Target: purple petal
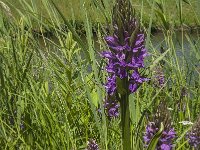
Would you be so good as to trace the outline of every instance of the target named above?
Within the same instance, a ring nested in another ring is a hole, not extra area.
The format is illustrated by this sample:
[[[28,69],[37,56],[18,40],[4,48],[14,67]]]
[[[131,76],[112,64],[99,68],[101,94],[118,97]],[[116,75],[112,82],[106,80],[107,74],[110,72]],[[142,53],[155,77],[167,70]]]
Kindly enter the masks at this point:
[[[129,84],[129,89],[131,92],[132,93],[136,92],[137,88],[138,90],[138,85],[136,84]]]
[[[105,39],[108,45],[114,45],[112,46],[117,45],[118,45],[118,39],[112,36],[107,36]]]
[[[102,57],[109,58],[113,58],[114,57],[112,53],[108,51],[103,51],[101,54]]]
[[[161,150],[171,150],[172,148],[172,147],[166,144],[162,144],[161,146]]]
[[[109,95],[113,95],[116,90],[116,77],[113,75],[114,76],[108,77],[107,82],[105,86],[106,89]]]

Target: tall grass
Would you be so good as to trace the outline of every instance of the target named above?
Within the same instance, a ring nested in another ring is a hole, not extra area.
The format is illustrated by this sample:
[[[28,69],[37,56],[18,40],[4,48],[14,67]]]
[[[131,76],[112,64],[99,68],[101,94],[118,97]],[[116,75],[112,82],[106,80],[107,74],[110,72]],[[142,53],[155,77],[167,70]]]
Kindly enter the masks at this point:
[[[44,0],[40,1],[40,7],[43,8],[43,13],[39,12],[38,2],[33,0],[29,2],[25,0],[20,0],[20,7],[16,7],[13,11],[17,14],[8,15],[4,9],[0,9],[0,105],[1,109],[0,114],[0,149],[65,149],[69,150],[76,149],[86,149],[88,139],[96,139],[101,150],[114,150],[122,148],[121,139],[120,118],[109,119],[104,111],[104,107],[105,90],[103,84],[107,75],[103,68],[106,62],[99,56],[99,52],[107,48],[103,38],[107,33],[104,23],[100,21],[102,18],[110,24],[112,12],[111,5],[107,0],[100,1],[96,0],[90,1],[92,9],[88,11],[88,1],[79,3],[80,7],[79,11],[71,7],[68,13],[72,18],[73,21],[69,21],[63,11],[66,8],[59,8],[64,1],[59,2],[50,0]],[[167,2],[162,0],[160,1],[148,1],[148,6],[150,6],[150,16],[148,21],[141,19],[141,25],[149,24],[145,30],[147,35],[147,41],[146,46],[150,55],[147,59],[146,64],[147,70],[146,72],[151,79],[155,67],[159,65],[162,66],[165,77],[165,86],[161,89],[154,86],[152,81],[141,86],[137,93],[130,95],[131,139],[132,149],[136,150],[140,149],[144,149],[143,134],[148,120],[145,116],[152,116],[154,111],[159,103],[165,100],[170,111],[174,126],[177,132],[177,137],[174,143],[175,149],[190,149],[185,135],[191,126],[179,123],[185,121],[195,122],[200,112],[200,93],[199,89],[200,83],[200,44],[198,35],[195,39],[189,32],[181,30],[181,38],[177,37],[177,33],[172,26],[178,21],[167,14]],[[195,14],[193,19],[199,24],[198,14],[198,10],[193,7],[195,2],[190,0],[186,3],[180,0],[176,0],[177,9],[175,11],[180,13],[178,22],[183,25],[186,6],[190,7]],[[152,43],[152,37],[154,36],[151,32],[152,24],[157,23],[163,27],[162,30],[163,38],[159,39],[156,44]],[[145,5],[140,5],[142,9],[137,11],[138,18],[146,18],[146,1],[143,1]],[[76,29],[76,20],[80,20],[81,16],[83,23],[82,36]],[[181,91],[184,87],[188,94],[182,98]],[[12,7],[16,5],[13,1],[6,1],[8,5]],[[102,13],[102,15],[94,15],[90,11]],[[159,53],[162,48],[165,53]],[[69,6],[74,5],[70,0]],[[48,34],[44,29],[48,29]],[[94,29],[94,21],[96,25]]]
[[[195,26],[199,24],[199,9],[198,11],[199,1],[197,0],[166,0],[168,1],[161,0],[157,0],[154,2],[158,3],[158,7],[159,7],[163,10],[159,14],[157,9],[156,11],[157,15],[153,16],[154,27],[161,26],[162,26],[162,23],[160,19],[160,15],[164,14],[165,20],[171,24],[175,26],[180,26],[180,19],[185,26],[191,27]],[[104,1],[102,6],[97,4],[101,4],[103,3],[99,0],[85,0],[85,6],[89,15],[91,15],[91,20],[93,23],[97,21],[100,22],[104,22],[106,21],[105,16],[105,14],[108,18],[110,14],[109,10],[112,6],[113,4],[113,0]],[[76,19],[76,22],[82,22],[84,19],[84,15],[80,14],[80,9],[82,6],[81,1],[77,0],[70,0],[66,1],[62,0],[53,0],[57,5],[59,9],[67,19],[72,20]],[[151,6],[151,0],[132,0],[132,3],[137,12],[139,13],[143,6],[143,20],[145,25],[147,26],[150,18]],[[33,9],[37,10],[39,14],[48,17],[44,8],[42,4],[43,2],[40,0],[26,0],[26,2],[31,5],[30,6],[29,8],[33,7]],[[10,3],[12,7],[11,8],[12,11],[17,12],[15,8],[22,10],[27,13],[29,12],[27,9],[26,5],[23,5],[24,1],[2,0],[4,2]],[[21,16],[16,13],[14,15],[19,17]]]

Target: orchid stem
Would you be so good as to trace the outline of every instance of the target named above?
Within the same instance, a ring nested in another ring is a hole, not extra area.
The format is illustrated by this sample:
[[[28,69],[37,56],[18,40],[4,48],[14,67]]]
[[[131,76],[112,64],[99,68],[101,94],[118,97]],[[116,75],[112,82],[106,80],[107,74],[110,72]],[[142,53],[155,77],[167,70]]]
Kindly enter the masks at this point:
[[[127,82],[128,84],[128,79],[124,79],[123,84],[124,82],[124,86],[126,90],[126,93],[121,96],[121,117],[122,133],[122,140],[123,150],[131,150],[131,146],[130,133],[131,133],[130,130],[130,119],[129,102],[128,89]]]

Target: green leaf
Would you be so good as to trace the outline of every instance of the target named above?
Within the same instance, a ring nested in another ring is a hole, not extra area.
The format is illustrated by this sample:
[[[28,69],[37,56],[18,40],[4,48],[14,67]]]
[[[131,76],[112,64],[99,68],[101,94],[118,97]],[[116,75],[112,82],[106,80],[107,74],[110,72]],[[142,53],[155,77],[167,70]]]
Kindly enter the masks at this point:
[[[168,30],[170,25],[168,21],[167,23],[166,17],[163,12],[161,12],[155,9],[155,11],[159,17],[160,17],[163,24],[166,30],[167,29]]]
[[[139,31],[139,27],[140,29],[139,25],[136,25],[136,27],[134,31],[131,35],[130,42],[130,43],[132,47],[134,43],[135,45],[135,41]]]
[[[24,100],[23,99],[19,99],[17,102],[17,121],[18,125],[20,125],[21,119],[21,117],[24,111],[25,105],[24,107],[25,103],[24,105]]]
[[[87,60],[90,60],[88,52],[86,51],[88,48],[88,47],[87,43],[84,42],[77,33],[75,29],[73,27],[69,22],[70,21],[67,21],[65,17],[64,16],[64,15],[53,0],[50,0],[56,10],[63,20],[65,24],[66,24],[68,28],[71,32],[75,40],[81,47],[83,51],[83,52],[87,58]]]
[[[184,0],[182,1],[188,4],[189,4],[191,3],[187,0]]]
[[[169,51],[171,49],[166,50],[160,57],[159,57],[154,61],[152,65],[150,65],[150,70],[151,70],[162,60]]]
[[[164,12],[163,7],[160,0],[156,0],[156,2],[155,0],[156,4],[162,12],[163,13]]]
[[[183,142],[184,139],[186,134],[190,129],[191,131],[192,126],[189,127],[183,131],[181,135],[179,135],[179,136],[176,140],[175,142],[177,149],[178,150],[182,148],[187,142],[188,141]],[[177,147],[177,145],[179,145],[180,143],[181,145]]]
[[[117,89],[118,93],[120,93],[122,95],[126,93],[126,91],[123,87],[123,83],[122,78],[121,80],[118,76],[116,79],[117,85]]]
[[[93,104],[97,107],[98,107],[98,92],[97,94],[96,90],[93,89],[91,93],[91,98],[93,99],[91,99]]]
[[[164,129],[164,126],[162,122],[161,125],[161,126],[159,130],[154,136],[152,140],[151,140],[149,145],[147,149],[148,150],[155,150],[156,148],[156,144],[157,146],[158,141],[160,138]]]
[[[199,49],[195,47],[195,45],[189,36],[187,34],[185,35],[187,39],[190,44],[191,49],[194,51],[197,59],[200,60],[200,56]]]

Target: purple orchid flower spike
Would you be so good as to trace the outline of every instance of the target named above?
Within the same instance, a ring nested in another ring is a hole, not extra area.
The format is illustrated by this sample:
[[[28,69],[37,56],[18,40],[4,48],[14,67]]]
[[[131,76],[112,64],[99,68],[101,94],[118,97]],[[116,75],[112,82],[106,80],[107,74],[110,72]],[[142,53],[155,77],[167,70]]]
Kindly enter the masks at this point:
[[[193,126],[191,130],[187,133],[186,137],[188,140],[189,145],[195,149],[195,150],[199,150],[200,148],[200,116],[199,118],[195,124]]]
[[[156,146],[156,150],[172,150],[173,148],[173,140],[176,136],[176,133],[173,127],[172,126],[170,115],[168,110],[165,104],[165,103],[162,102],[158,107],[156,114],[153,117],[152,122],[149,122],[146,128],[146,130],[143,138],[145,143],[145,147],[149,147],[148,146],[150,142],[154,136],[159,130],[161,123],[161,121],[164,125],[164,131],[163,131],[161,136]]]
[[[105,40],[108,46],[109,50],[101,52],[101,56],[106,59],[107,59],[106,71],[108,72],[107,83],[105,84],[105,88],[107,92],[107,95],[113,96],[112,95],[118,94],[117,87],[120,85],[117,85],[117,77],[121,80],[128,80],[128,84],[129,92],[132,93],[136,92],[142,83],[148,81],[148,79],[144,77],[139,73],[139,69],[144,67],[144,59],[147,55],[147,51],[145,47],[145,36],[142,30],[141,30],[137,27],[138,23],[136,19],[134,18],[130,18],[125,22],[130,25],[128,26],[124,26],[123,28],[119,27],[119,23],[114,17],[114,34],[109,36],[105,37]]]
[[[135,17],[135,14],[133,14],[132,6],[130,0],[117,0],[113,10],[113,26],[112,31],[110,35],[104,38],[108,48],[108,50],[102,52],[101,56],[106,59],[106,66],[105,68],[108,74],[107,81],[105,85],[106,93],[106,101],[104,106],[110,119],[119,115],[119,108],[120,106],[121,116],[122,137],[122,141],[123,149],[126,150],[131,149],[130,146],[131,145],[130,136],[131,131],[130,126],[129,96],[131,93],[135,93],[141,85],[141,84],[149,80],[140,72],[145,67],[144,60],[147,55],[147,51],[145,47],[145,35],[142,29],[140,28],[139,23]]]

